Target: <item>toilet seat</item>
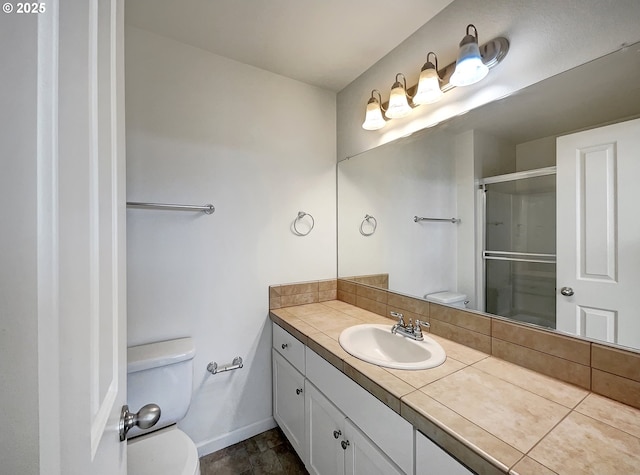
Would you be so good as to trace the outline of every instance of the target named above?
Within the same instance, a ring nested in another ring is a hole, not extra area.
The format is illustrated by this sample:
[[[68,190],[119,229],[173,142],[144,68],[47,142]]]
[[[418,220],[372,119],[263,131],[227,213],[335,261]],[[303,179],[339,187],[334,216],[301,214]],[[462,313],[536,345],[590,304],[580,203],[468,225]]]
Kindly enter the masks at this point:
[[[200,475],[200,470],[198,454],[194,442],[174,425],[150,434],[132,439],[128,442],[127,455],[128,463],[128,475]]]

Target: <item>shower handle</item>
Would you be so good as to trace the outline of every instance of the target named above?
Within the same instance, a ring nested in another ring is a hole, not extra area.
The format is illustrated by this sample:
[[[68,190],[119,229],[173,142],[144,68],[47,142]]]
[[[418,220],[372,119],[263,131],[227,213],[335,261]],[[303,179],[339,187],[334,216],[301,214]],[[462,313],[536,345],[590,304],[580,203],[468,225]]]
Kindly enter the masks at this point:
[[[560,292],[563,296],[567,296],[567,297],[575,295],[574,294],[574,290],[570,287],[562,287],[560,291]]]

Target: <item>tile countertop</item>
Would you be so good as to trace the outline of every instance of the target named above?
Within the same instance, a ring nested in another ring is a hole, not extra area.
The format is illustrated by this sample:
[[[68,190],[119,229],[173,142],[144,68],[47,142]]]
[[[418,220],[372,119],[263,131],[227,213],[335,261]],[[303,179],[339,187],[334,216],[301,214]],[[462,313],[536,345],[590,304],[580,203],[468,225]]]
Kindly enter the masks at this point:
[[[640,411],[577,387],[523,368],[435,335],[428,335],[440,343],[447,353],[447,359],[443,365],[429,370],[411,371],[382,368],[352,357],[341,348],[338,339],[342,330],[353,325],[364,323],[393,324],[392,320],[335,299],[331,301],[270,310],[271,319],[288,331],[472,469],[480,474],[542,475],[563,474],[640,474]]]

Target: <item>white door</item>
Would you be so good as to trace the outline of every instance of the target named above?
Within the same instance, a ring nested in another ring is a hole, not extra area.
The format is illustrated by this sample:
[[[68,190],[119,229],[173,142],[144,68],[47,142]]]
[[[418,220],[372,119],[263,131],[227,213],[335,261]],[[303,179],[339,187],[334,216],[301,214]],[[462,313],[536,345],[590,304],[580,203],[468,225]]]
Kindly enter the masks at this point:
[[[46,12],[38,13],[38,102],[39,142],[38,183],[40,232],[50,232],[43,250],[53,270],[40,289],[49,293],[57,324],[43,323],[52,333],[40,336],[56,342],[49,345],[56,351],[50,355],[40,355],[43,366],[39,378],[41,406],[50,409],[40,414],[41,434],[41,474],[126,475],[126,443],[119,442],[118,425],[121,409],[126,396],[125,166],[124,155],[123,0],[46,1]]]
[[[638,182],[640,175],[640,119],[638,119],[557,138],[557,328],[562,331],[632,347],[640,347],[640,317],[637,310],[637,294],[640,284],[640,190]]]

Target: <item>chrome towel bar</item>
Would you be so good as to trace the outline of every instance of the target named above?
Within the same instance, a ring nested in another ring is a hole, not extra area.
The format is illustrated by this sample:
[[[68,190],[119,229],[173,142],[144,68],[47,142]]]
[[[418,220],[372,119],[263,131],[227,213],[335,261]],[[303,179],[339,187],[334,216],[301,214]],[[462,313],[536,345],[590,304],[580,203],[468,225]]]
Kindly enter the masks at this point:
[[[427,221],[449,222],[453,223],[454,224],[459,223],[461,220],[457,218],[434,218],[422,217],[414,216],[414,222]]]
[[[208,215],[214,214],[215,208],[212,204],[200,205],[192,205],[170,204],[159,203],[137,202],[127,202],[127,207],[138,208],[161,209],[175,210],[186,211],[201,211]]]

